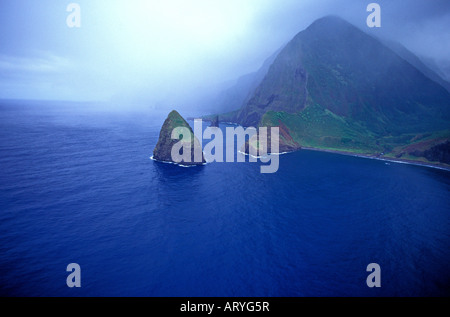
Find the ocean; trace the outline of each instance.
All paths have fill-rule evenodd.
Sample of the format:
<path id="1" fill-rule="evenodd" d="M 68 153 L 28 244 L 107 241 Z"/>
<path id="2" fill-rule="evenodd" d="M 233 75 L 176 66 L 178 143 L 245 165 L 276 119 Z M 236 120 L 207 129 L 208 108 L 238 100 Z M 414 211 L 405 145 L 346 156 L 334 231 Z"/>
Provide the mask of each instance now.
<path id="1" fill-rule="evenodd" d="M 226 297 L 335 296 L 450 296 L 450 172 L 427 167 L 393 163 L 328 153 L 304 150 L 280 156 L 279 171 L 273 174 L 260 174 L 260 163 L 212 163 L 205 166 L 185 168 L 150 160 L 165 118 L 142 111 L 109 111 L 90 109 L 82 105 L 60 103 L 3 102 L 0 107 L 0 296 L 222 296 Z M 81 268 L 81 288 L 69 288 L 66 283 L 68 263 L 78 263 Z M 381 269 L 381 288 L 369 288 L 365 282 L 369 274 L 366 270 L 369 263 L 378 263 Z"/>

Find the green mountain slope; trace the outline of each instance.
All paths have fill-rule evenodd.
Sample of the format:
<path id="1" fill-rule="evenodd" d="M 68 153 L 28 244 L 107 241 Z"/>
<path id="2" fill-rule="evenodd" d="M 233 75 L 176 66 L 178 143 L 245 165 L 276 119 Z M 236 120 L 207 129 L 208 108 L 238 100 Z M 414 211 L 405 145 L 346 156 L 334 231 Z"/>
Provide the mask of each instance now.
<path id="1" fill-rule="evenodd" d="M 307 146 L 370 154 L 383 153 L 394 153 L 398 156 L 412 156 L 409 152 L 402 153 L 401 149 L 413 144 L 423 134 L 438 135 L 441 141 L 450 138 L 450 92 L 424 74 L 377 39 L 370 36 L 342 19 L 335 17 L 326 17 L 316 21 L 305 30 L 299 33 L 277 56 L 266 75 L 245 106 L 234 115 L 234 121 L 245 126 L 276 126 L 285 125 L 293 139 L 301 146 Z"/>

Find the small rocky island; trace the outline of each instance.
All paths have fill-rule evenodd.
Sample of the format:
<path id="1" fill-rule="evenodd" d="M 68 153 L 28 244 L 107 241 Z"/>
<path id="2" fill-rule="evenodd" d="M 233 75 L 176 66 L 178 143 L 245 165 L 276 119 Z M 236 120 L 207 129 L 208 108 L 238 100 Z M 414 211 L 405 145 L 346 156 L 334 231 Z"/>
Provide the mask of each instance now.
<path id="1" fill-rule="evenodd" d="M 257 134 L 254 135 L 242 146 L 241 151 L 247 154 L 257 153 L 259 156 L 267 154 L 275 154 L 293 152 L 301 149 L 301 147 L 291 136 L 286 126 L 280 123 L 279 127 L 279 133 L 278 140 L 279 146 L 277 150 L 271 148 L 272 140 L 271 127 L 267 127 L 267 135 L 266 139 L 260 139 Z"/>
<path id="2" fill-rule="evenodd" d="M 194 157 L 195 150 L 202 149 L 199 140 L 195 136 L 192 129 L 186 121 L 178 112 L 174 110 L 169 114 L 162 127 L 160 133 L 159 139 L 153 153 L 153 158 L 158 161 L 175 163 L 179 163 L 183 165 L 202 165 L 206 163 L 203 152 L 202 153 L 202 162 L 195 162 Z M 191 154 L 191 158 L 190 162 L 174 162 L 171 154 L 173 146 L 179 142 L 179 139 L 172 139 L 172 133 L 175 128 L 187 128 L 190 133 L 191 144 L 189 145 Z"/>

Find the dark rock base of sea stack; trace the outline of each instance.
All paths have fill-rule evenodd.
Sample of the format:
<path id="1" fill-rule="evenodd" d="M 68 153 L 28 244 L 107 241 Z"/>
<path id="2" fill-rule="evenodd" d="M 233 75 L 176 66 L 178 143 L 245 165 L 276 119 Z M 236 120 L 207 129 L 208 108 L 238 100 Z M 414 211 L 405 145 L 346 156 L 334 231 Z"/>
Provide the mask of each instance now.
<path id="1" fill-rule="evenodd" d="M 211 123 L 210 127 L 219 127 L 219 116 L 215 116 L 211 121 Z"/>
<path id="2" fill-rule="evenodd" d="M 201 147 L 200 143 L 193 133 L 192 129 L 189 125 L 179 113 L 175 111 L 172 111 L 167 118 L 162 126 L 158 142 L 153 152 L 153 158 L 158 161 L 174 163 L 189 166 L 202 165 L 206 163 Z M 191 142 L 186 147 L 190 149 L 190 161 L 175 162 L 172 158 L 172 149 L 180 140 L 171 138 L 173 129 L 178 128 L 187 128 L 190 133 Z M 201 160 L 195 160 L 195 151 L 201 154 Z"/>

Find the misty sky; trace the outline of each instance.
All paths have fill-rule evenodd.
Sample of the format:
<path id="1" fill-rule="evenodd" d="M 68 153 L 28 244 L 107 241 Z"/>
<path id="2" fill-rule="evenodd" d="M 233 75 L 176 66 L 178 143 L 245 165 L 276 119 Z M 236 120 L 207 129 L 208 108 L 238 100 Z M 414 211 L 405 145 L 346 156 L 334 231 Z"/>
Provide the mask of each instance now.
<path id="1" fill-rule="evenodd" d="M 0 0 L 0 98 L 81 100 L 98 100 L 128 103 L 145 103 L 152 106 L 183 102 L 184 98 L 210 91 L 260 67 L 264 60 L 317 18 L 331 14 L 341 16 L 365 31 L 378 36 L 397 40 L 418 55 L 434 61 L 450 74 L 450 0 L 401 1 L 397 0 L 376 1 L 352 0 L 113 0 L 10 0 Z M 365 23 L 367 17 L 366 6 L 372 2 L 378 2 L 382 9 L 382 28 L 370 30 Z M 81 28 L 68 28 L 66 7 L 73 1 L 81 6 Z"/>

